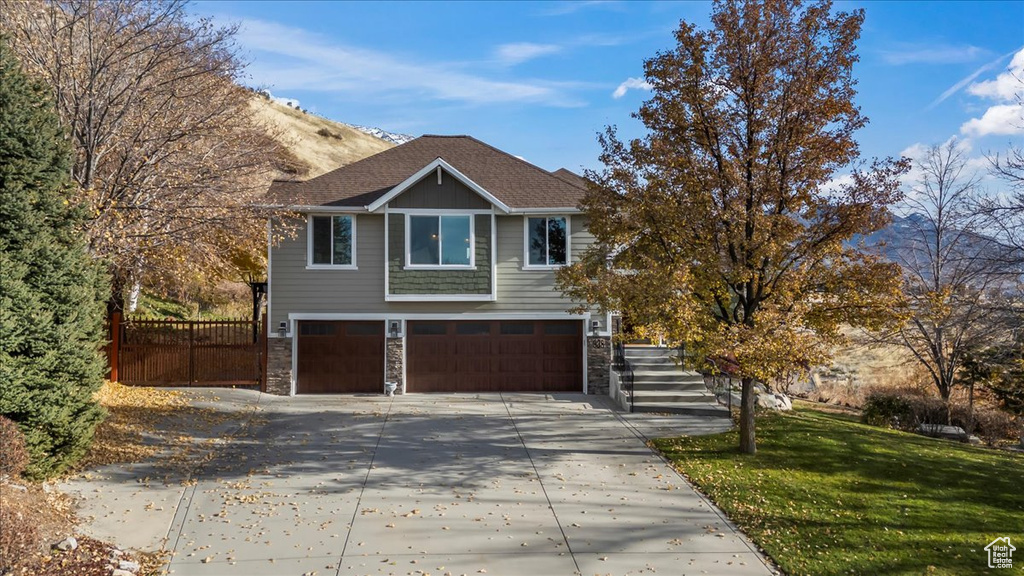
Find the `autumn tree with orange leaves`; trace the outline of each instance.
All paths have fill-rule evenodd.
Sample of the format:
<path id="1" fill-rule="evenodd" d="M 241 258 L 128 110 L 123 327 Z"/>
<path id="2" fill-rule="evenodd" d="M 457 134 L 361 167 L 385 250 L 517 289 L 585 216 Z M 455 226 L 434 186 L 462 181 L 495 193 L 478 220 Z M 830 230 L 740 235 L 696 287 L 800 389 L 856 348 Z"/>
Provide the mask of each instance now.
<path id="1" fill-rule="evenodd" d="M 843 324 L 879 328 L 896 319 L 892 305 L 900 300 L 899 267 L 852 248 L 851 239 L 880 229 L 889 221 L 887 207 L 900 200 L 899 177 L 909 166 L 891 159 L 862 163 L 854 133 L 868 122 L 855 105 L 855 47 L 864 18 L 863 11 L 834 12 L 830 2 L 721 0 L 713 5 L 712 28 L 704 31 L 683 20 L 676 33 L 677 47 L 645 61 L 645 76 L 654 94 L 634 115 L 647 128 L 646 136 L 623 143 L 611 127 L 601 137 L 603 170 L 586 174 L 592 184 L 582 206 L 596 241 L 579 262 L 559 272 L 560 287 L 573 298 L 623 313 L 632 324 L 647 327 L 730 369 L 742 382 L 740 449 L 755 453 L 754 385 L 824 361 Z"/>
<path id="2" fill-rule="evenodd" d="M 80 192 L 75 198 L 88 209 L 86 236 L 91 253 L 109 263 L 114 283 L 111 305 L 119 309 L 125 288 L 145 281 L 193 282 L 230 274 L 238 260 L 250 260 L 265 251 L 267 211 L 262 201 L 278 149 L 251 107 L 252 94 L 236 83 L 245 68 L 234 48 L 234 31 L 188 15 L 184 1 L 104 0 L 42 1 L 0 0 L 0 29 L 27 70 L 48 85 L 74 153 L 71 175 Z"/>

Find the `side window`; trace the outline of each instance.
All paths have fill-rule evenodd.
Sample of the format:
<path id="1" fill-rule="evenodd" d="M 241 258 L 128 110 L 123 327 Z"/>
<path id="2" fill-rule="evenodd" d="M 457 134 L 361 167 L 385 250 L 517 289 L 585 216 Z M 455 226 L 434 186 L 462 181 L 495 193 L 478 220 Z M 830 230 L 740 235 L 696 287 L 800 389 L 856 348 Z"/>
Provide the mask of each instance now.
<path id="1" fill-rule="evenodd" d="M 336 216 L 310 216 L 309 221 L 310 230 L 310 264 L 322 266 L 354 266 L 354 246 L 355 242 L 354 223 L 354 217 L 350 215 L 338 215 Z"/>
<path id="2" fill-rule="evenodd" d="M 528 266 L 558 266 L 565 265 L 568 261 L 569 247 L 568 242 L 569 234 L 567 217 L 560 216 L 556 217 L 527 217 L 526 244 L 527 251 L 526 260 Z"/>

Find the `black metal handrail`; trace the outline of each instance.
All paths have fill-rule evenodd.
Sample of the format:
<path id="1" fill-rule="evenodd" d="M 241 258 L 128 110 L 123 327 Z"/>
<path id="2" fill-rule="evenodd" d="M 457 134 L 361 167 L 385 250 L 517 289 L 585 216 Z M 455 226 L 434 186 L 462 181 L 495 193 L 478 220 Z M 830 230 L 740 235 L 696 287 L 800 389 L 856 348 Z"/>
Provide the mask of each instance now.
<path id="1" fill-rule="evenodd" d="M 628 392 L 629 403 L 631 414 L 634 410 L 635 401 L 634 386 L 634 372 L 631 364 L 623 358 L 624 368 L 620 373 L 620 382 L 625 385 Z"/>
<path id="2" fill-rule="evenodd" d="M 633 368 L 625 356 L 625 349 L 623 344 L 620 342 L 613 345 L 613 357 L 612 368 L 619 373 L 620 387 L 624 387 L 628 394 L 630 412 L 634 412 L 634 373 Z"/>

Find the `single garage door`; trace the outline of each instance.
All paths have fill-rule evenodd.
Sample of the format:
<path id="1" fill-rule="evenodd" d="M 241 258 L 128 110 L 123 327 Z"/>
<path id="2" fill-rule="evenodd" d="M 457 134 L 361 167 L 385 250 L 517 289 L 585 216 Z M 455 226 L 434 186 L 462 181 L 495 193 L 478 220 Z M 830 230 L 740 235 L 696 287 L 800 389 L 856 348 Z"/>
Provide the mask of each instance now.
<path id="1" fill-rule="evenodd" d="M 297 376 L 297 393 L 381 393 L 383 389 L 385 347 L 384 322 L 328 321 L 300 321 L 298 325 Z"/>
<path id="2" fill-rule="evenodd" d="M 407 374 L 409 392 L 556 392 L 561 391 L 580 392 L 582 388 L 582 321 L 409 321 L 407 340 Z"/>

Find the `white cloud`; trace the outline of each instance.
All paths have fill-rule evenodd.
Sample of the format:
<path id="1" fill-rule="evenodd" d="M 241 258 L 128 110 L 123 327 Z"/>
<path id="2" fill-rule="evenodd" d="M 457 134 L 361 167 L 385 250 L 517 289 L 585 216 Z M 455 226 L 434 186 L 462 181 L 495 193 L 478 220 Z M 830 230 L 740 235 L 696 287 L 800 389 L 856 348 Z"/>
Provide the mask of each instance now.
<path id="1" fill-rule="evenodd" d="M 1007 135 L 1024 134 L 1024 106 L 1017 104 L 997 105 L 989 107 L 981 118 L 971 118 L 960 127 L 961 133 L 974 136 L 997 135 Z"/>
<path id="2" fill-rule="evenodd" d="M 971 84 L 966 91 L 972 95 L 995 101 L 993 105 L 989 106 L 980 118 L 973 118 L 964 123 L 960 128 L 961 133 L 973 136 L 1024 134 L 1024 47 L 1014 55 L 1006 70 L 998 75 L 995 79 Z"/>
<path id="3" fill-rule="evenodd" d="M 929 45 L 903 44 L 892 50 L 885 50 L 881 52 L 882 60 L 891 65 L 920 64 L 948 64 L 972 62 L 991 53 L 987 50 L 971 45 L 956 46 L 950 45 Z"/>
<path id="4" fill-rule="evenodd" d="M 570 96 L 556 83 L 532 80 L 516 81 L 497 80 L 459 70 L 461 65 L 418 61 L 376 50 L 339 44 L 321 35 L 263 20 L 243 19 L 238 37 L 241 44 L 249 50 L 266 56 L 254 60 L 249 69 L 256 84 L 273 86 L 277 90 L 304 90 L 354 93 L 362 97 L 385 96 L 415 100 L 435 99 L 477 104 L 524 102 L 560 107 L 583 106 L 583 102 Z"/>
<path id="5" fill-rule="evenodd" d="M 526 42 L 514 43 L 504 44 L 497 47 L 496 54 L 498 58 L 503 64 L 510 65 L 514 65 L 543 56 L 553 54 L 561 51 L 563 47 L 552 44 L 541 44 Z"/>
<path id="6" fill-rule="evenodd" d="M 968 87 L 968 92 L 976 96 L 1005 101 L 1012 101 L 1021 95 L 1022 87 L 1024 87 L 1024 47 L 1014 55 L 1014 56 L 1006 71 L 998 75 L 996 79 L 972 84 Z"/>
<path id="7" fill-rule="evenodd" d="M 621 98 L 626 94 L 629 89 L 651 90 L 653 86 L 645 80 L 636 78 L 630 77 L 619 85 L 612 94 L 613 99 L 617 99 Z"/>

